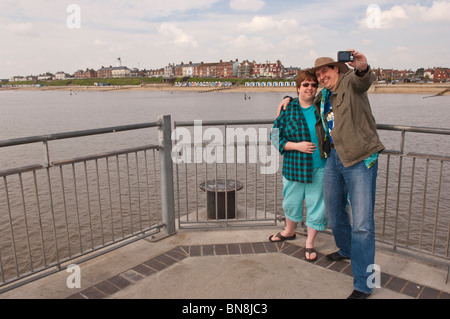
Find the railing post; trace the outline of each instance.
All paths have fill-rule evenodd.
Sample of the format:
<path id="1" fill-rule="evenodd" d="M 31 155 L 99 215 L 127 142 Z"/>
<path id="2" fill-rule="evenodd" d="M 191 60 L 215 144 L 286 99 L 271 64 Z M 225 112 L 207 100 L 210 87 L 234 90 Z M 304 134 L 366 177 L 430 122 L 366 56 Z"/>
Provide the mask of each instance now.
<path id="1" fill-rule="evenodd" d="M 163 222 L 165 225 L 165 232 L 169 235 L 176 233 L 175 226 L 174 183 L 173 182 L 173 166 L 171 154 L 172 152 L 171 129 L 171 115 L 163 115 L 158 118 L 159 126 L 159 144 L 161 148 L 160 151 L 160 164 L 161 186 L 161 193 L 162 215 Z"/>

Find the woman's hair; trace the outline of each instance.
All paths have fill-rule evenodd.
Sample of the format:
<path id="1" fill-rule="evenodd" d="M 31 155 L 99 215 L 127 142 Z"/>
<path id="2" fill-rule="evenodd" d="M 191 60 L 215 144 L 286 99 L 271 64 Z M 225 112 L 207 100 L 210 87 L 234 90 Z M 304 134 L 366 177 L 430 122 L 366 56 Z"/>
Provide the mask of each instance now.
<path id="1" fill-rule="evenodd" d="M 298 73 L 296 80 L 297 93 L 303 81 L 312 81 L 318 83 L 316 76 L 310 73 L 305 70 L 300 70 Z"/>

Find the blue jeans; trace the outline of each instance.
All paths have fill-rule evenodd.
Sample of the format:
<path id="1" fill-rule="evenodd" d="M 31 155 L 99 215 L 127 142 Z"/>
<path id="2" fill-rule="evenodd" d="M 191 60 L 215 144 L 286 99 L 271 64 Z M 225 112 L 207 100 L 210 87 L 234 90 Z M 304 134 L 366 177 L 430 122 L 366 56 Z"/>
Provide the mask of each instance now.
<path id="1" fill-rule="evenodd" d="M 369 266 L 374 264 L 375 254 L 375 238 L 374 211 L 377 171 L 378 171 L 378 162 L 368 170 L 363 161 L 346 168 L 343 165 L 335 149 L 332 149 L 330 156 L 327 160 L 324 177 L 324 188 L 325 216 L 330 227 L 332 229 L 339 252 L 342 256 L 351 258 L 351 265 L 354 278 L 354 289 L 363 292 L 368 293 L 372 293 L 372 286 L 367 283 L 368 278 L 372 275 L 372 271 L 367 271 Z M 352 227 L 345 209 L 347 202 L 347 196 L 349 193 L 352 213 Z"/>

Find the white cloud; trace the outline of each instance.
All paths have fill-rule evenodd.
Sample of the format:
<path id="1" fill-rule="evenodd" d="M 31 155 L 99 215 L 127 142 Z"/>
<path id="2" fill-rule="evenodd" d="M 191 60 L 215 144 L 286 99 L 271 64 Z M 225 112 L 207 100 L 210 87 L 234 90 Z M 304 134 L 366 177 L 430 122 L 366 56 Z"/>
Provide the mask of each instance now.
<path id="1" fill-rule="evenodd" d="M 94 42 L 94 44 L 99 46 L 103 46 L 108 44 L 107 41 L 98 39 L 97 38 Z"/>
<path id="2" fill-rule="evenodd" d="M 271 50 L 275 47 L 271 42 L 260 36 L 254 37 L 248 37 L 244 35 L 240 35 L 236 37 L 228 37 L 224 40 L 228 48 L 232 48 L 233 50 L 240 49 L 252 50 L 253 52 L 262 51 L 266 52 Z"/>
<path id="3" fill-rule="evenodd" d="M 450 2 L 440 1 L 434 1 L 431 7 L 423 6 L 419 4 L 413 5 L 404 4 L 400 5 L 396 5 L 389 9 L 390 10 L 381 11 L 380 17 L 381 27 L 383 29 L 389 29 L 413 25 L 419 23 L 450 22 L 450 15 L 447 13 L 450 12 Z M 367 20 L 371 18 L 369 11 L 365 18 L 359 22 L 361 28 L 367 28 Z"/>
<path id="4" fill-rule="evenodd" d="M 188 34 L 174 24 L 172 23 L 162 23 L 158 28 L 158 33 L 163 36 L 172 39 L 174 44 L 179 45 L 184 45 L 189 46 L 198 47 L 198 43 L 195 41 L 194 37 Z"/>
<path id="5" fill-rule="evenodd" d="M 390 28 L 401 25 L 407 20 L 409 19 L 404 8 L 400 6 L 394 6 L 393 8 L 388 11 L 382 12 L 381 13 L 381 27 L 386 28 Z"/>
<path id="6" fill-rule="evenodd" d="M 423 21 L 430 22 L 450 22 L 450 14 L 449 16 L 450 8 L 450 2 L 446 1 L 434 1 L 432 6 L 429 8 L 418 5 L 414 6 L 408 6 L 407 10 L 411 12 L 411 17 L 415 19 L 419 19 Z"/>
<path id="7" fill-rule="evenodd" d="M 294 48 L 311 47 L 315 45 L 316 44 L 314 40 L 311 36 L 307 35 L 295 34 L 291 36 L 287 36 L 282 42 L 282 46 L 285 48 Z"/>
<path id="8" fill-rule="evenodd" d="M 253 33 L 264 33 L 277 32 L 275 33 L 281 32 L 292 33 L 296 31 L 295 28 L 298 27 L 298 22 L 294 19 L 286 19 L 279 21 L 270 16 L 255 16 L 250 23 L 240 23 L 238 26 L 238 30 Z"/>
<path id="9" fill-rule="evenodd" d="M 230 3 L 230 7 L 235 10 L 242 11 L 258 11 L 262 9 L 265 5 L 265 2 L 261 0 L 232 0 Z"/>
<path id="10" fill-rule="evenodd" d="M 28 22 L 26 23 L 12 23 L 7 25 L 6 27 L 6 31 L 16 35 L 33 37 L 38 35 L 36 28 L 32 23 Z"/>

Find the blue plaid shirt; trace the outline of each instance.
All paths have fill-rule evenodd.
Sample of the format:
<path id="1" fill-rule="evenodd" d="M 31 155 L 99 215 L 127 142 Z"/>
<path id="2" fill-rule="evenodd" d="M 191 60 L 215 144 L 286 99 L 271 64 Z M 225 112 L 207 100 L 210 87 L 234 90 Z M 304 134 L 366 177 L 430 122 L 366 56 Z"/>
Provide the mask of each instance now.
<path id="1" fill-rule="evenodd" d="M 306 120 L 301 110 L 298 99 L 296 98 L 291 101 L 286 110 L 282 110 L 279 116 L 274 123 L 270 137 L 274 145 L 283 157 L 283 163 L 282 174 L 287 180 L 305 183 L 312 183 L 313 165 L 313 159 L 312 154 L 309 154 L 298 151 L 287 151 L 284 149 L 287 142 L 292 142 L 296 143 L 306 141 L 311 142 L 311 137 Z M 317 122 L 320 119 L 316 111 L 315 113 Z"/>

